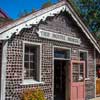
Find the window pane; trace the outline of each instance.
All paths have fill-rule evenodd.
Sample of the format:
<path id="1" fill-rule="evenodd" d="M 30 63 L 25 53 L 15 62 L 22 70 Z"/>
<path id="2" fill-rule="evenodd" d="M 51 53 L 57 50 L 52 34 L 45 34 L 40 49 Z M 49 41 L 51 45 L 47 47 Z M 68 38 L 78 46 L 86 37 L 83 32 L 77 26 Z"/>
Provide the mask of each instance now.
<path id="1" fill-rule="evenodd" d="M 85 52 L 80 52 L 80 60 L 86 60 L 87 58 L 87 53 Z"/>
<path id="2" fill-rule="evenodd" d="M 30 61 L 34 61 L 35 60 L 34 57 L 36 55 L 33 54 L 31 55 L 30 56 Z"/>
<path id="3" fill-rule="evenodd" d="M 80 60 L 86 61 L 85 62 L 85 77 L 87 77 L 88 71 L 87 67 L 88 69 L 87 62 L 87 52 L 81 51 L 80 52 Z"/>
<path id="4" fill-rule="evenodd" d="M 78 64 L 74 63 L 73 65 L 73 69 L 72 72 L 73 70 L 72 76 L 73 74 L 73 82 L 82 82 L 83 80 L 83 74 L 84 76 L 83 69 L 84 68 L 83 64 Z"/>
<path id="5" fill-rule="evenodd" d="M 25 53 L 29 53 L 29 48 L 27 44 L 25 47 Z"/>
<path id="6" fill-rule="evenodd" d="M 30 47 L 30 54 L 35 54 L 36 52 L 36 48 L 38 47 L 34 46 L 36 47 Z"/>
<path id="7" fill-rule="evenodd" d="M 24 78 L 27 79 L 29 78 L 29 72 L 30 74 L 29 70 L 25 70 L 24 73 Z"/>
<path id="8" fill-rule="evenodd" d="M 34 52 L 34 48 L 32 47 L 30 47 L 30 52 L 33 53 Z"/>
<path id="9" fill-rule="evenodd" d="M 75 64 L 74 62 L 72 70 L 74 72 L 72 74 L 73 78 L 73 82 L 79 82 L 79 66 L 76 62 Z"/>
<path id="10" fill-rule="evenodd" d="M 27 54 L 25 54 L 25 61 L 29 61 L 29 55 Z"/>
<path id="11" fill-rule="evenodd" d="M 24 78 L 27 79 L 36 79 L 36 81 L 38 76 L 37 73 L 37 60 L 39 56 L 37 55 L 38 53 L 37 54 L 38 50 L 38 46 L 30 45 L 27 44 L 25 47 L 24 61 Z M 38 74 L 39 74 L 39 73 L 38 72 Z"/>
<path id="12" fill-rule="evenodd" d="M 54 51 L 54 56 L 55 58 L 59 58 L 70 59 L 70 50 L 62 49 L 56 48 Z"/>
<path id="13" fill-rule="evenodd" d="M 68 59 L 70 59 L 70 50 L 66 50 L 65 54 L 65 58 Z"/>
<path id="14" fill-rule="evenodd" d="M 80 73 L 83 73 L 83 66 L 84 65 L 80 64 Z"/>
<path id="15" fill-rule="evenodd" d="M 25 62 L 24 65 L 25 69 L 29 69 L 29 62 Z"/>
<path id="16" fill-rule="evenodd" d="M 30 70 L 30 76 L 32 79 L 36 79 L 36 70 Z"/>
<path id="17" fill-rule="evenodd" d="M 30 69 L 35 69 L 35 63 L 34 62 L 30 62 Z"/>

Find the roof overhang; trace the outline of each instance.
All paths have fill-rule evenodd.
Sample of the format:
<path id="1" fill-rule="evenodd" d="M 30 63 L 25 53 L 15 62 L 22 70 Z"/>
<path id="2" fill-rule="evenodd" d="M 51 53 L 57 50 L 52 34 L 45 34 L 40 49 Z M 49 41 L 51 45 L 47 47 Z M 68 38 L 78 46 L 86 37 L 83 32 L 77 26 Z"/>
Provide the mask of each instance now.
<path id="1" fill-rule="evenodd" d="M 84 24 L 80 18 L 76 13 L 68 2 L 64 1 L 63 1 L 59 3 L 57 3 L 57 4 L 47 8 L 41 10 L 34 13 L 32 13 L 32 14 L 18 20 L 13 23 L 12 23 L 7 26 L 0 29 L 0 40 L 6 40 L 10 39 L 13 34 L 14 34 L 18 35 L 23 28 L 28 28 L 32 27 L 33 24 L 40 24 L 38 23 L 42 20 L 43 21 L 45 21 L 47 17 L 51 16 L 55 16 L 55 14 L 59 14 L 62 10 L 63 13 L 65 11 L 69 13 L 76 22 L 79 27 L 80 27 L 87 37 L 91 42 L 100 54 L 100 47 L 96 40 L 93 36 L 89 31 L 88 29 Z"/>

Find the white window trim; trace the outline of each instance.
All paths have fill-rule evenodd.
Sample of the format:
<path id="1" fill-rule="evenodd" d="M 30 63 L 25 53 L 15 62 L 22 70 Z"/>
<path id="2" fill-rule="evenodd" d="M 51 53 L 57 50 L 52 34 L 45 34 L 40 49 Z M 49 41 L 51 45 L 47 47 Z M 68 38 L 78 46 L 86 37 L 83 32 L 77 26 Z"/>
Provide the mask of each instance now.
<path id="1" fill-rule="evenodd" d="M 34 42 L 23 41 L 23 64 L 22 77 L 22 84 L 20 85 L 24 85 L 35 84 L 43 84 L 45 83 L 41 81 L 41 64 L 42 50 L 42 43 L 38 43 Z M 24 79 L 24 58 L 25 48 L 25 44 L 29 44 L 34 46 L 35 45 L 40 47 L 40 51 L 39 49 L 40 54 L 40 58 L 38 59 L 40 59 L 39 64 L 39 81 L 34 80 L 30 79 L 32 80 L 28 79 L 30 80 L 26 79 Z"/>
<path id="2" fill-rule="evenodd" d="M 79 61 L 80 59 L 80 52 L 83 52 L 87 53 L 87 66 L 88 66 L 88 55 L 88 51 L 86 50 L 79 49 Z M 89 67 L 88 67 L 87 68 L 87 77 L 85 78 L 86 82 L 88 80 L 90 80 L 89 75 Z"/>

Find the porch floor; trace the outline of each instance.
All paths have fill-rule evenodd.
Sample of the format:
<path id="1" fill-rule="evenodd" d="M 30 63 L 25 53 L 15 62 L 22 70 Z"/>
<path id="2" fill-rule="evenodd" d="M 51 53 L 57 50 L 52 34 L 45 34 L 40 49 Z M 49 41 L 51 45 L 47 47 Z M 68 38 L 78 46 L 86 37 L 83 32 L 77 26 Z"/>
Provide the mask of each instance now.
<path id="1" fill-rule="evenodd" d="M 92 100 L 100 100 L 100 97 L 95 97 L 97 98 L 89 99 Z"/>

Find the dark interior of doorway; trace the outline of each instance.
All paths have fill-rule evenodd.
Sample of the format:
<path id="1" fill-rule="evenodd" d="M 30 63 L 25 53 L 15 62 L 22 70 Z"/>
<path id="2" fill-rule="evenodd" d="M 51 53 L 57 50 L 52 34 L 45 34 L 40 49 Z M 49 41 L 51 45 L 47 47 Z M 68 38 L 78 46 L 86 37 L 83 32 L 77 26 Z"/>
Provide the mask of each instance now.
<path id="1" fill-rule="evenodd" d="M 100 78 L 100 65 L 97 65 L 96 68 L 96 77 L 99 78 Z"/>
<path id="2" fill-rule="evenodd" d="M 66 67 L 69 67 L 67 65 L 67 61 L 65 60 L 54 60 L 54 100 L 65 100 L 66 98 L 65 99 L 66 87 Z"/>

